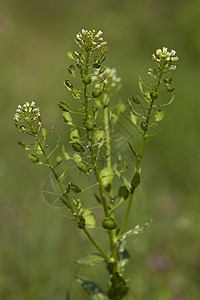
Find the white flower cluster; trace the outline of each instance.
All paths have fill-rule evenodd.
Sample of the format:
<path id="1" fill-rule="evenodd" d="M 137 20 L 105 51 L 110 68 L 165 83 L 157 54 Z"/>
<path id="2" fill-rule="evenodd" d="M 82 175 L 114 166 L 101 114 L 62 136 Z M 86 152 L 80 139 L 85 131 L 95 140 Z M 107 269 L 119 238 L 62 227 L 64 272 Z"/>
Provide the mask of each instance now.
<path id="1" fill-rule="evenodd" d="M 169 67 L 169 70 L 176 70 L 176 62 L 177 62 L 179 58 L 176 56 L 176 52 L 175 50 L 171 50 L 171 52 L 168 51 L 168 48 L 164 47 L 162 48 L 164 49 L 157 49 L 155 54 L 152 55 L 152 59 L 157 62 L 159 63 L 164 61 L 167 67 Z"/>
<path id="2" fill-rule="evenodd" d="M 36 107 L 34 101 L 30 102 L 32 103 L 26 102 L 25 103 L 23 106 L 19 105 L 14 116 L 14 120 L 17 122 L 23 122 L 29 125 L 30 125 L 37 120 L 40 116 L 40 111 L 39 107 Z"/>
<path id="3" fill-rule="evenodd" d="M 116 88 L 121 81 L 121 78 L 119 77 L 117 77 L 117 71 L 115 68 L 111 68 L 107 67 L 103 73 L 99 74 L 99 71 L 97 70 L 95 70 L 92 77 L 91 76 L 92 81 L 95 85 L 96 89 L 97 88 L 101 86 L 101 84 L 105 84 L 105 92 L 107 92 L 111 90 L 112 88 Z"/>
<path id="4" fill-rule="evenodd" d="M 121 81 L 121 78 L 119 77 L 117 77 L 117 70 L 115 68 L 111 68 L 107 67 L 106 70 L 107 75 L 105 80 L 104 81 L 106 86 L 109 85 L 112 87 L 116 87 L 118 83 L 122 82 Z"/>
<path id="5" fill-rule="evenodd" d="M 104 52 L 107 50 L 107 42 L 103 40 L 103 36 L 102 38 L 103 32 L 99 30 L 97 33 L 95 30 L 90 31 L 82 29 L 81 32 L 76 35 L 76 39 L 75 42 L 81 49 L 95 51 L 93 50 L 98 50 L 98 49 Z"/>

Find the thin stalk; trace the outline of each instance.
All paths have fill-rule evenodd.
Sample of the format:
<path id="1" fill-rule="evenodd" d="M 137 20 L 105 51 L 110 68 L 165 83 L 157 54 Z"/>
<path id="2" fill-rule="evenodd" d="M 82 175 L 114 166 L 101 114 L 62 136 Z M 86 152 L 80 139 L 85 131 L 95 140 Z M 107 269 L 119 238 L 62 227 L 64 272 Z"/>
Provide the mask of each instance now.
<path id="1" fill-rule="evenodd" d="M 145 131 L 143 131 L 142 139 L 139 153 L 137 157 L 137 161 L 136 165 L 135 174 L 140 171 L 141 167 L 141 162 L 143 154 L 146 141 L 148 134 L 149 122 L 153 106 L 155 98 L 154 100 L 154 97 L 151 101 L 147 115 L 145 121 L 147 125 L 147 130 Z M 123 232 L 127 222 L 130 212 L 133 200 L 134 193 L 135 191 L 135 187 L 131 193 L 130 193 L 129 197 L 128 204 L 124 219 L 123 220 L 122 225 L 119 232 L 117 236 L 117 240 L 119 240 Z M 157 92 L 158 92 L 161 81 L 162 75 L 163 75 L 164 65 L 160 73 L 160 75 L 157 81 L 157 83 L 154 91 Z"/>
<path id="2" fill-rule="evenodd" d="M 36 135 L 36 139 L 40 147 L 46 161 L 55 178 L 59 185 L 62 191 L 63 195 L 66 199 L 74 216 L 76 217 L 77 214 L 72 202 L 71 201 L 67 194 L 66 196 L 66 191 L 61 181 L 52 164 L 38 136 L 39 135 Z M 83 230 L 89 239 L 96 248 L 103 256 L 107 262 L 111 262 L 111 260 L 110 258 L 101 248 L 95 241 L 91 235 L 86 228 L 83 228 Z"/>

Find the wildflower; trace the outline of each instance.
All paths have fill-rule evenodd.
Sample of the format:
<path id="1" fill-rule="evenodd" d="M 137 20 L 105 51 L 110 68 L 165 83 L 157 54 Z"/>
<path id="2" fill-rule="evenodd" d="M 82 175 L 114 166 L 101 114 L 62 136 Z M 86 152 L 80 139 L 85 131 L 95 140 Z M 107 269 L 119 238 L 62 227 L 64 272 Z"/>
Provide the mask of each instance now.
<path id="1" fill-rule="evenodd" d="M 176 56 L 176 52 L 175 50 L 171 50 L 171 52 L 169 52 L 167 47 L 163 47 L 162 49 L 157 49 L 155 54 L 152 55 L 152 59 L 160 66 L 161 66 L 161 64 L 167 69 L 170 71 L 175 71 L 177 65 L 174 64 L 174 62 L 178 61 L 179 58 Z"/>
<path id="2" fill-rule="evenodd" d="M 77 46 L 78 46 L 83 50 L 90 51 L 92 52 L 96 50 L 100 50 L 104 53 L 107 49 L 107 42 L 105 42 L 102 36 L 103 32 L 99 30 L 96 34 L 96 31 L 94 30 L 90 31 L 88 30 L 82 29 L 76 36 L 75 42 Z"/>

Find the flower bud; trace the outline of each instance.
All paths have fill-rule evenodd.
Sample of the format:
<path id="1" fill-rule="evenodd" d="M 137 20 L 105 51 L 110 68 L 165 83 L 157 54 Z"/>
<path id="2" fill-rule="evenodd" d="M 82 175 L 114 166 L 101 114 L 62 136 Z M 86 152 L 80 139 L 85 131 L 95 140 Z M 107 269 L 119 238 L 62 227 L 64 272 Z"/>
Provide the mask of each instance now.
<path id="1" fill-rule="evenodd" d="M 90 166 L 86 161 L 82 160 L 80 161 L 78 161 L 76 162 L 78 169 L 84 173 L 88 174 L 89 173 L 91 169 Z"/>
<path id="2" fill-rule="evenodd" d="M 82 82 L 86 85 L 90 84 L 91 82 L 91 76 L 89 75 L 84 75 L 82 78 Z"/>
<path id="3" fill-rule="evenodd" d="M 114 218 L 106 217 L 105 217 L 102 222 L 102 227 L 108 230 L 112 230 L 116 228 L 117 228 L 117 223 L 115 219 Z"/>

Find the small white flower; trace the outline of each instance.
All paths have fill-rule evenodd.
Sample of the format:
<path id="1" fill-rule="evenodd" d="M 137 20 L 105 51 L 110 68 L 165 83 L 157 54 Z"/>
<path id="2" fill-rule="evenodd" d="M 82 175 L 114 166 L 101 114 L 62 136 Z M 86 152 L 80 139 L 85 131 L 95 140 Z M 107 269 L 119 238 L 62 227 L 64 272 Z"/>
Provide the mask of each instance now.
<path id="1" fill-rule="evenodd" d="M 29 118 L 27 117 L 25 117 L 25 121 L 29 121 Z"/>
<path id="2" fill-rule="evenodd" d="M 176 52 L 175 50 L 171 50 L 171 55 L 175 56 Z"/>
<path id="3" fill-rule="evenodd" d="M 86 33 L 86 32 L 83 28 L 82 31 L 81 31 L 84 36 Z"/>
<path id="4" fill-rule="evenodd" d="M 176 65 L 172 65 L 168 68 L 171 70 L 176 70 L 177 66 Z"/>
<path id="5" fill-rule="evenodd" d="M 17 109 L 16 112 L 21 113 L 22 112 L 21 109 Z"/>

